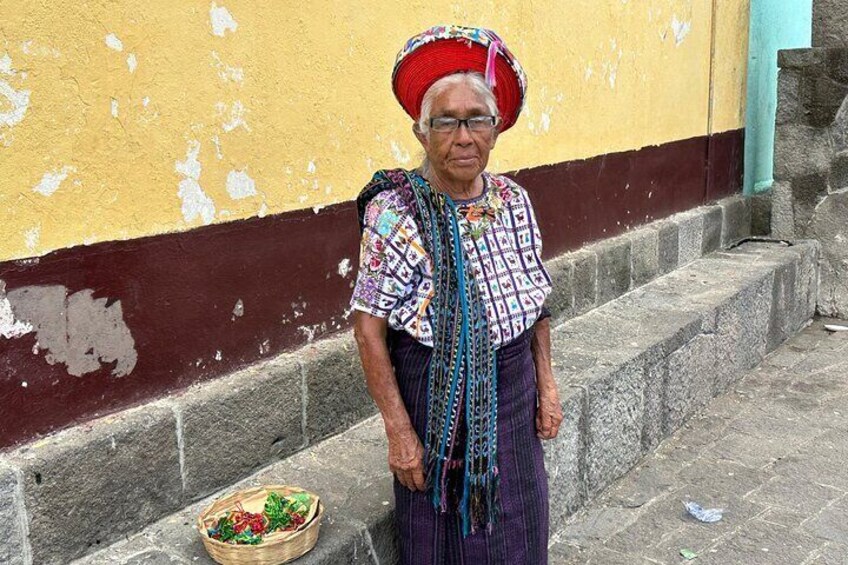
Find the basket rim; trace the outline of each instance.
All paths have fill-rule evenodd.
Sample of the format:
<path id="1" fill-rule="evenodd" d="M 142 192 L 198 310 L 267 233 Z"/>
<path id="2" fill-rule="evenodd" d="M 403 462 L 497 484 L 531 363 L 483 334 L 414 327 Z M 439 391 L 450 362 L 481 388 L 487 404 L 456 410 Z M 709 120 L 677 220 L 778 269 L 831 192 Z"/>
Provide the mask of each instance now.
<path id="1" fill-rule="evenodd" d="M 258 546 L 243 544 L 230 544 L 212 538 L 207 534 L 204 517 L 208 518 L 214 506 L 224 500 L 231 497 L 243 496 L 264 490 L 269 491 L 275 491 L 281 489 L 292 490 L 307 493 L 317 503 L 317 507 L 311 519 L 292 532 L 274 532 L 268 536 L 280 533 L 289 534 L 284 537 L 269 539 L 263 538 L 262 546 L 266 548 L 273 545 L 278 545 L 289 542 L 304 535 L 319 523 L 324 513 L 324 505 L 319 496 L 312 492 L 292 485 L 280 485 L 261 485 L 239 490 L 216 499 L 206 506 L 198 516 L 196 521 L 199 533 L 204 543 L 208 543 L 225 548 L 232 551 L 251 551 Z"/>

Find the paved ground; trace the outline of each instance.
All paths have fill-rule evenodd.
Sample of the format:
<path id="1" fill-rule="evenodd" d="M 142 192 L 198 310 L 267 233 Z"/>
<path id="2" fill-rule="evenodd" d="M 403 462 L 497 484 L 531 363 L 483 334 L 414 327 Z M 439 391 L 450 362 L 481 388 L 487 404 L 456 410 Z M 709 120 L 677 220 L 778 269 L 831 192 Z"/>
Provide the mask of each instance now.
<path id="1" fill-rule="evenodd" d="M 848 332 L 830 333 L 823 329 L 825 320 L 818 320 L 778 349 L 728 393 L 717 398 L 634 469 L 576 515 L 566 528 L 557 534 L 551 550 L 551 564 L 634 565 L 653 564 L 848 565 Z M 693 500 L 705 507 L 725 509 L 724 519 L 714 524 L 700 523 L 686 513 L 682 501 Z M 691 562 L 680 555 L 682 548 L 698 553 Z"/>

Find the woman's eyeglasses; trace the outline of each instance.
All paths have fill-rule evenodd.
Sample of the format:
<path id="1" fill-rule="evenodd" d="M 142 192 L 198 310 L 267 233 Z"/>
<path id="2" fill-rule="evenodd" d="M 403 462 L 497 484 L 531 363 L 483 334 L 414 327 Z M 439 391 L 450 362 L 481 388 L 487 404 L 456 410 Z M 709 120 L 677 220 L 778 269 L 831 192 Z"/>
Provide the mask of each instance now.
<path id="1" fill-rule="evenodd" d="M 489 115 L 487 116 L 473 116 L 465 119 L 461 119 L 450 117 L 438 117 L 430 119 L 430 129 L 435 132 L 444 133 L 455 132 L 463 123 L 471 132 L 486 132 L 491 130 L 497 125 L 497 117 Z"/>

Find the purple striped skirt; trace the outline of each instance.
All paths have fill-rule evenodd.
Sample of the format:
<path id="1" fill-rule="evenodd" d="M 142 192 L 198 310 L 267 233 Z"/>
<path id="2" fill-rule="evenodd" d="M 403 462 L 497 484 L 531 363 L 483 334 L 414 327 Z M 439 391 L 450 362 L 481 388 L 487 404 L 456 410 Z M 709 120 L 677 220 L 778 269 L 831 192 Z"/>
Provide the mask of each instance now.
<path id="1" fill-rule="evenodd" d="M 548 487 L 541 441 L 536 435 L 535 418 L 537 401 L 534 364 L 530 347 L 533 331 L 531 327 L 517 338 L 497 350 L 498 384 L 498 402 L 497 413 L 501 516 L 490 532 L 480 531 L 463 539 L 459 515 L 452 509 L 445 513 L 438 513 L 427 494 L 408 490 L 394 478 L 395 517 L 403 565 L 486 565 L 507 564 L 546 565 L 549 527 Z M 423 442 L 427 421 L 427 375 L 432 349 L 418 342 L 406 332 L 389 329 L 388 344 L 400 391 L 416 431 Z"/>

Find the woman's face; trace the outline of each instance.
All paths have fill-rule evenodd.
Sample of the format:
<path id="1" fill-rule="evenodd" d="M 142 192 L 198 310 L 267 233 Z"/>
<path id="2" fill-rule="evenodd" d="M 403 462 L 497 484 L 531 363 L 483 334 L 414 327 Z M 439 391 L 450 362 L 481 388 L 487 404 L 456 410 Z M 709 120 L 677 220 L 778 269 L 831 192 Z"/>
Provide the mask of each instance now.
<path id="1" fill-rule="evenodd" d="M 497 137 L 497 128 L 481 132 L 472 132 L 464 123 L 452 132 L 438 132 L 430 130 L 428 136 L 416 131 L 416 135 L 424 148 L 433 171 L 439 179 L 448 182 L 468 183 L 472 181 L 486 169 L 490 151 L 494 148 Z M 483 101 L 467 84 L 461 83 L 447 89 L 435 98 L 432 105 L 430 118 L 449 117 L 464 119 L 474 116 L 492 115 Z"/>

